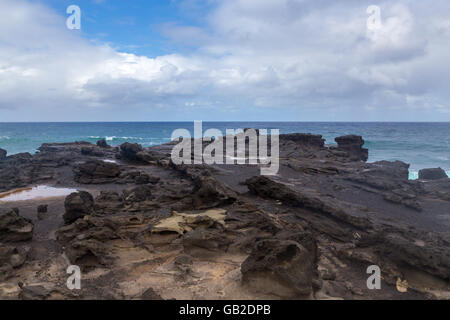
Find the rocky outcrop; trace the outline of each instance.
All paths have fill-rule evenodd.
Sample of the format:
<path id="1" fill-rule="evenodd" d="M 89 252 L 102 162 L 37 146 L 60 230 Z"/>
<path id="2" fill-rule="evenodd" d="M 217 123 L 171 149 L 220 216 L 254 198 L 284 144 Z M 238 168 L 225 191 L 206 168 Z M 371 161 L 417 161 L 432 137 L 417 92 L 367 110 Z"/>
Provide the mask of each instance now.
<path id="1" fill-rule="evenodd" d="M 5 280 L 14 274 L 14 270 L 22 266 L 25 262 L 27 258 L 29 250 L 29 247 L 17 246 L 8 244 L 4 244 L 0 243 L 0 281 Z"/>
<path id="2" fill-rule="evenodd" d="M 100 139 L 102 140 L 98 140 L 96 143 L 97 146 L 102 148 L 106 148 L 110 147 L 107 143 L 105 139 Z"/>
<path id="3" fill-rule="evenodd" d="M 71 223 L 81 218 L 94 212 L 94 200 L 91 194 L 84 191 L 73 193 L 66 197 L 64 204 L 65 210 L 65 214 L 64 212 L 63 218 L 66 224 Z"/>
<path id="4" fill-rule="evenodd" d="M 143 149 L 141 145 L 136 143 L 132 144 L 127 142 L 121 145 L 120 146 L 120 154 L 124 159 L 134 161 L 140 160 L 137 156 L 138 153 L 143 151 Z"/>
<path id="5" fill-rule="evenodd" d="M 20 216 L 18 211 L 12 210 L 2 210 L 0 213 L 0 242 L 15 242 L 31 240 L 32 238 L 34 228 L 33 223 L 29 220 Z"/>
<path id="6" fill-rule="evenodd" d="M 118 238 L 117 231 L 117 226 L 112 220 L 97 218 L 90 218 L 77 220 L 73 223 L 57 230 L 57 238 L 58 242 L 65 246 L 65 252 L 71 263 L 79 266 L 84 270 L 88 270 L 96 267 L 107 266 L 113 261 L 111 248 L 106 242 L 110 240 Z"/>
<path id="7" fill-rule="evenodd" d="M 367 161 L 368 157 L 368 149 L 361 147 L 364 145 L 364 141 L 361 136 L 353 135 L 347 135 L 345 136 L 334 138 L 338 145 L 338 150 L 341 150 L 347 152 L 351 160 L 356 161 Z"/>
<path id="8" fill-rule="evenodd" d="M 448 178 L 448 177 L 445 171 L 441 168 L 426 168 L 428 169 L 423 169 L 419 171 L 419 179 L 422 180 L 436 180 L 441 179 Z"/>
<path id="9" fill-rule="evenodd" d="M 257 242 L 249 257 L 243 263 L 241 267 L 242 277 L 243 283 L 248 286 L 253 290 L 268 294 L 272 293 L 282 298 L 288 299 L 300 296 L 307 297 L 311 295 L 313 291 L 312 284 L 314 277 L 314 264 L 315 258 L 314 253 L 309 251 L 303 246 L 297 242 L 288 240 L 269 239 Z"/>
<path id="10" fill-rule="evenodd" d="M 269 178 L 262 176 L 256 176 L 244 182 L 249 187 L 250 192 L 263 198 L 279 200 L 286 205 L 303 208 L 319 213 L 328 215 L 347 224 L 351 225 L 358 228 L 370 228 L 370 221 L 367 214 L 367 208 L 340 201 L 331 197 L 321 195 L 306 191 L 301 192 L 294 190 L 288 186 L 276 182 Z"/>
<path id="11" fill-rule="evenodd" d="M 84 142 L 43 145 L 39 153 L 10 156 L 0 161 L 0 191 L 35 185 L 45 181 L 46 185 L 73 188 L 80 183 L 89 183 L 89 191 L 96 195 L 95 201 L 89 193 L 78 192 L 66 197 L 41 198 L 13 204 L 21 209 L 21 216 L 32 218 L 35 224 L 34 235 L 31 239 L 29 220 L 24 219 L 28 230 L 22 229 L 18 210 L 11 212 L 15 219 L 10 219 L 16 227 L 0 230 L 0 282 L 0 298 L 69 299 L 111 298 L 118 299 L 150 299 L 162 297 L 166 299 L 330 299 L 399 299 L 448 298 L 450 273 L 447 213 L 450 209 L 450 179 L 408 181 L 409 164 L 398 161 L 363 162 L 365 155 L 361 137 L 339 139 L 339 147 L 325 146 L 321 136 L 304 134 L 280 135 L 280 169 L 277 175 L 269 177 L 259 176 L 259 165 L 176 165 L 169 160 L 173 143 L 146 148 L 130 144 L 120 148 L 107 148 Z M 55 284 L 65 288 L 67 263 L 78 265 L 84 271 L 94 271 L 84 280 L 80 291 L 55 290 Z M 382 269 L 382 290 L 367 290 L 367 266 L 376 264 Z M 104 154 L 104 159 L 122 159 L 118 164 L 95 160 L 97 152 Z M 13 291 L 4 288 L 17 287 L 17 281 L 28 283 Z M 0 200 L 0 208 L 9 208 L 10 203 Z M 61 218 L 64 201 L 67 212 Z"/>
<path id="12" fill-rule="evenodd" d="M 3 149 L 0 148 L 0 160 L 5 159 L 7 155 L 7 151 Z"/>
<path id="13" fill-rule="evenodd" d="M 280 135 L 280 140 L 284 141 L 285 140 L 293 141 L 297 144 L 307 148 L 323 148 L 324 146 L 325 139 L 322 138 L 322 135 L 309 134 L 299 133 L 295 133 L 291 134 L 286 134 Z"/>
<path id="14" fill-rule="evenodd" d="M 97 160 L 93 160 L 81 164 L 74 168 L 75 175 L 74 180 L 80 183 L 87 184 L 100 184 L 115 182 L 121 173 L 121 168 L 116 164 Z"/>

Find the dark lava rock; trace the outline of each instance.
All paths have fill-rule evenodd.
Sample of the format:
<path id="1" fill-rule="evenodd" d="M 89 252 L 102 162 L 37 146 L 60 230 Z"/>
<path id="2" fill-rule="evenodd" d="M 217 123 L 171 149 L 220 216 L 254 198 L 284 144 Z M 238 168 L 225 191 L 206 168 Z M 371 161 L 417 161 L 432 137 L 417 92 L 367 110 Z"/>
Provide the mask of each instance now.
<path id="1" fill-rule="evenodd" d="M 221 182 L 214 178 L 210 176 L 197 176 L 194 180 L 194 191 L 192 197 L 193 204 L 194 208 L 201 209 L 205 209 L 233 203 L 237 198 L 237 194 L 227 186 Z"/>
<path id="2" fill-rule="evenodd" d="M 259 292 L 278 295 L 283 298 L 293 298 L 299 296 L 309 296 L 312 292 L 312 282 L 314 275 L 314 265 L 315 257 L 302 245 L 294 241 L 286 240 L 271 239 L 269 240 L 262 240 L 256 243 L 255 247 L 248 258 L 242 264 L 241 269 L 243 283 L 247 285 L 252 289 Z"/>
<path id="3" fill-rule="evenodd" d="M 163 299 L 160 295 L 155 292 L 153 288 L 149 288 L 141 295 L 141 299 L 144 300 L 163 300 Z"/>
<path id="4" fill-rule="evenodd" d="M 73 170 L 75 174 L 74 180 L 80 183 L 87 184 L 101 184 L 114 182 L 118 177 L 120 175 L 121 171 L 120 167 L 116 164 L 97 160 L 91 160 L 93 161 L 86 162 L 74 168 Z"/>
<path id="5" fill-rule="evenodd" d="M 365 175 L 377 177 L 382 177 L 391 179 L 395 179 L 408 180 L 409 176 L 409 167 L 410 165 L 401 161 L 386 161 L 378 161 L 373 163 L 374 167 L 367 171 Z"/>
<path id="6" fill-rule="evenodd" d="M 7 154 L 7 151 L 3 149 L 0 148 L 0 160 L 6 158 Z"/>
<path id="7" fill-rule="evenodd" d="M 149 200 L 152 198 L 152 187 L 148 185 L 141 185 L 134 188 L 126 190 L 123 193 L 123 198 L 126 202 L 130 203 L 135 202 L 140 202 L 144 201 Z"/>
<path id="8" fill-rule="evenodd" d="M 116 192 L 108 191 L 101 191 L 99 196 L 96 197 L 95 202 L 95 212 L 98 213 L 107 214 L 111 214 L 115 213 L 119 211 L 123 208 L 123 200 L 121 196 Z"/>
<path id="9" fill-rule="evenodd" d="M 141 174 L 137 176 L 136 175 L 135 182 L 137 184 L 148 184 L 150 181 L 150 176 L 146 174 Z"/>
<path id="10" fill-rule="evenodd" d="M 29 286 L 21 286 L 21 291 L 19 294 L 19 298 L 22 300 L 44 300 L 48 298 L 50 296 L 51 292 L 47 289 L 44 287 L 40 285 L 31 285 Z"/>
<path id="11" fill-rule="evenodd" d="M 127 142 L 121 145 L 120 146 L 120 153 L 123 158 L 126 159 L 134 161 L 139 160 L 138 156 L 137 158 L 137 153 L 138 153 L 144 150 L 143 149 L 141 145 L 136 143 L 132 144 Z"/>
<path id="12" fill-rule="evenodd" d="M 367 161 L 368 157 L 368 149 L 361 147 L 364 145 L 364 141 L 361 136 L 353 135 L 348 135 L 339 137 L 334 138 L 338 145 L 338 149 L 342 150 L 347 152 L 352 160 L 358 161 L 360 160 Z"/>
<path id="13" fill-rule="evenodd" d="M 2 244 L 0 244 L 0 280 L 2 281 L 10 277 L 12 272 L 14 268 L 18 268 L 22 266 L 25 262 L 28 254 L 29 248 L 25 248 L 13 246 Z"/>
<path id="14" fill-rule="evenodd" d="M 48 205 L 39 205 L 37 208 L 37 212 L 40 213 L 47 213 L 48 209 Z"/>
<path id="15" fill-rule="evenodd" d="M 441 168 L 426 168 L 428 169 L 423 169 L 419 171 L 419 179 L 424 180 L 436 180 L 445 178 L 449 178 L 448 177 L 445 171 Z"/>
<path id="16" fill-rule="evenodd" d="M 6 211 L 0 211 L 0 242 L 11 242 L 24 241 L 31 240 L 34 228 L 33 223 L 29 220 L 20 216 L 17 211 L 13 210 Z"/>
<path id="17" fill-rule="evenodd" d="M 301 144 L 302 146 L 318 148 L 323 148 L 324 146 L 325 139 L 322 138 L 322 135 L 309 134 L 299 133 L 294 133 L 292 134 L 286 134 L 280 135 L 280 140 L 288 140 L 293 141 L 297 144 Z"/>
<path id="18" fill-rule="evenodd" d="M 96 144 L 99 147 L 104 148 L 108 148 L 109 146 L 106 141 L 105 139 L 100 139 L 102 140 L 98 140 Z"/>
<path id="19" fill-rule="evenodd" d="M 39 220 L 44 220 L 46 218 L 48 210 L 48 205 L 39 205 L 37 208 L 37 216 Z"/>
<path id="20" fill-rule="evenodd" d="M 64 205 L 65 205 L 65 212 L 63 218 L 66 224 L 71 223 L 75 221 L 80 218 L 82 218 L 86 215 L 92 214 L 94 210 L 94 200 L 91 194 L 84 191 L 73 193 L 66 197 Z"/>
<path id="21" fill-rule="evenodd" d="M 107 242 L 110 240 L 119 238 L 116 232 L 118 225 L 109 219 L 89 216 L 84 219 L 77 219 L 74 223 L 65 226 L 57 230 L 56 235 L 57 241 L 64 246 L 64 250 L 69 260 L 72 264 L 77 265 L 84 271 L 103 266 L 108 266 L 113 260 L 111 247 Z"/>

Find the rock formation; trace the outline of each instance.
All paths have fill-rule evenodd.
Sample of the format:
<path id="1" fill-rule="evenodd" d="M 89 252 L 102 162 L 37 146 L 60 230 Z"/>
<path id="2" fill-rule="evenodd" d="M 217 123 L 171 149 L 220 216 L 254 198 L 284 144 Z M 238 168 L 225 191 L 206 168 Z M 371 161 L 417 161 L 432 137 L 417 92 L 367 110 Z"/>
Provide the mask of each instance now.
<path id="1" fill-rule="evenodd" d="M 361 137 L 352 135 L 336 138 L 337 146 L 325 145 L 322 136 L 309 134 L 280 135 L 280 169 L 276 176 L 260 176 L 260 164 L 175 165 L 170 158 L 173 143 L 145 148 L 137 144 L 126 143 L 118 147 L 107 147 L 102 141 L 96 145 L 85 142 L 43 144 L 37 154 L 19 154 L 0 159 L 0 192 L 21 192 L 19 188 L 42 184 L 81 190 L 66 197 L 51 197 L 4 203 L 0 194 L 0 298 L 46 299 L 337 299 L 450 299 L 450 243 L 448 217 L 450 210 L 450 179 L 442 176 L 437 170 L 422 172 L 419 180 L 408 180 L 409 165 L 400 161 L 366 163 L 368 152 Z M 79 266 L 87 277 L 80 291 L 72 291 L 65 288 L 67 263 Z M 369 290 L 366 285 L 367 266 L 378 265 L 382 273 L 382 290 Z"/>

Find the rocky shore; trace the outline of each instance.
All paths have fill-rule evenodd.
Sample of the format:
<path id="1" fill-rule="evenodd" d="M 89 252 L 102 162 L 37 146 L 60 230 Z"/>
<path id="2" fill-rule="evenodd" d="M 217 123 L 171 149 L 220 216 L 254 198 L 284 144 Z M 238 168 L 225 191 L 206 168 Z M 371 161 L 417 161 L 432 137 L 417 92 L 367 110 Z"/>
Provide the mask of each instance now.
<path id="1" fill-rule="evenodd" d="M 109 147 L 104 140 L 95 145 L 85 142 L 43 144 L 35 155 L 26 153 L 9 156 L 0 148 L 0 299 L 450 299 L 450 180 L 437 169 L 422 171 L 419 180 L 408 180 L 408 164 L 399 161 L 367 163 L 368 152 L 361 137 L 352 135 L 336 138 L 337 145 L 327 147 L 319 134 L 280 134 L 280 171 L 276 176 L 260 176 L 259 165 L 175 165 L 169 157 L 174 143 L 145 148 L 137 144 L 126 143 L 118 147 Z M 8 201 L 8 195 L 19 195 L 30 187 L 44 186 L 79 190 L 66 196 L 46 196 L 35 199 Z M 78 265 L 82 272 L 81 290 L 69 290 L 66 285 L 68 265 Z M 366 269 L 375 264 L 381 269 L 381 289 L 368 289 Z"/>

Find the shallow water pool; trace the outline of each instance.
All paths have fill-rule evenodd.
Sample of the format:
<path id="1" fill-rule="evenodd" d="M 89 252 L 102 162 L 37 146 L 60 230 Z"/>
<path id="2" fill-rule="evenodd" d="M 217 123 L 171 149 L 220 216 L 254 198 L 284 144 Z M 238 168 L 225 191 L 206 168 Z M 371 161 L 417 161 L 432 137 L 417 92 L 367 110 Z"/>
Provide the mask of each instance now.
<path id="1" fill-rule="evenodd" d="M 23 188 L 10 191 L 2 193 L 0 193 L 0 202 L 6 202 L 21 201 L 47 198 L 65 196 L 77 191 L 76 189 L 68 188 L 57 188 L 43 185 L 27 188 Z"/>

